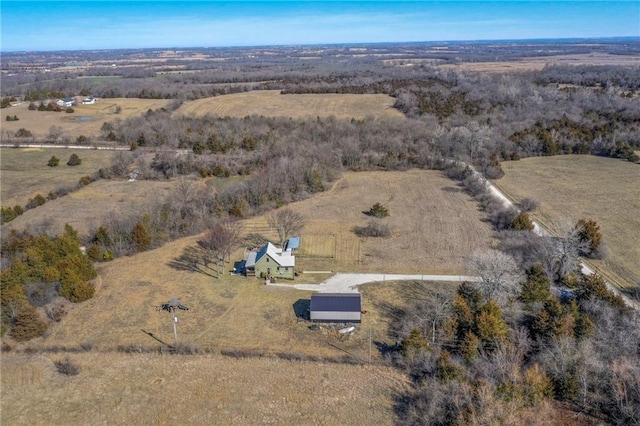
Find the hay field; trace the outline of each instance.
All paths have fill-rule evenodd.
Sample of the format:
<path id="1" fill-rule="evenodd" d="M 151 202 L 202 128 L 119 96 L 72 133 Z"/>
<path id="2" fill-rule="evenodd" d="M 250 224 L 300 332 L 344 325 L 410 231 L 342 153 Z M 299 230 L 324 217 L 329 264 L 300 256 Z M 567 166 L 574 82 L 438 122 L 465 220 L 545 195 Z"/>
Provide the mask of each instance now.
<path id="1" fill-rule="evenodd" d="M 295 94 L 281 95 L 279 90 L 268 90 L 266 91 L 254 91 L 208 98 L 187 102 L 175 111 L 175 115 L 187 115 L 202 116 L 208 114 L 216 116 L 244 117 L 250 115 L 260 115 L 270 117 L 289 117 L 294 118 L 323 117 L 334 116 L 338 118 L 350 118 L 363 119 L 369 116 L 376 118 L 402 118 L 404 114 L 393 108 L 394 99 L 389 96 L 380 94 Z"/>
<path id="2" fill-rule="evenodd" d="M 603 261 L 589 261 L 611 279 L 625 287 L 637 287 L 640 283 L 640 201 L 640 166 L 623 160 L 592 156 L 567 155 L 550 157 L 529 158 L 518 161 L 501 163 L 506 175 L 494 183 L 510 197 L 517 202 L 526 197 L 533 197 L 541 202 L 541 208 L 532 215 L 547 227 L 555 231 L 565 220 L 574 223 L 581 218 L 590 218 L 596 220 L 600 227 L 610 252 L 608 258 Z"/>
<path id="3" fill-rule="evenodd" d="M 404 172 L 368 172 L 348 173 L 328 191 L 317 195 L 310 200 L 292 204 L 292 208 L 311 219 L 302 233 L 301 255 L 305 254 L 305 234 L 312 234 L 313 241 L 317 241 L 321 235 L 326 235 L 328 247 L 335 238 L 335 261 L 332 267 L 342 271 L 358 271 L 400 273 L 465 274 L 465 258 L 475 250 L 488 247 L 492 241 L 492 231 L 490 226 L 482 221 L 483 217 L 476 203 L 450 180 L 437 171 L 411 170 Z M 388 238 L 359 238 L 352 232 L 353 226 L 365 226 L 369 219 L 364 213 L 377 201 L 388 207 L 390 216 L 382 220 L 391 227 L 392 235 Z M 314 259 L 302 259 L 306 262 Z"/>
<path id="4" fill-rule="evenodd" d="M 84 105 L 80 104 L 73 107 L 74 113 L 28 110 L 29 102 L 24 102 L 17 106 L 3 109 L 3 115 L 17 115 L 19 121 L 2 121 L 2 129 L 7 131 L 14 132 L 21 128 L 31 131 L 35 138 L 40 139 L 47 137 L 51 126 L 58 126 L 63 129 L 62 140 L 66 137 L 73 143 L 78 136 L 82 135 L 94 138 L 99 138 L 101 128 L 104 122 L 108 122 L 118 118 L 123 119 L 142 114 L 150 110 L 166 107 L 170 100 L 123 98 L 102 98 L 92 105 Z M 121 112 L 116 114 L 116 106 L 121 107 Z M 77 101 L 81 101 L 81 97 L 77 97 Z M 25 143 L 29 141 L 26 137 Z"/>
<path id="5" fill-rule="evenodd" d="M 93 174 L 101 168 L 110 166 L 114 155 L 113 151 L 93 150 L 25 148 L 1 148 L 0 153 L 0 171 L 2 178 L 0 182 L 0 199 L 3 207 L 19 205 L 24 206 L 28 200 L 39 193 L 44 196 L 58 187 L 77 184 L 81 177 Z M 71 167 L 65 164 L 73 153 L 78 155 L 82 161 L 80 165 Z M 57 167 L 47 167 L 48 160 L 54 155 L 61 160 Z"/>
<path id="6" fill-rule="evenodd" d="M 181 424 L 203 425 L 296 424 L 365 424 L 394 425 L 393 398 L 409 386 L 401 372 L 390 367 L 329 364 L 271 359 L 236 359 L 213 355 L 184 356 L 83 353 L 69 356 L 83 369 L 79 375 L 70 377 L 59 374 L 52 363 L 65 357 L 53 354 L 31 356 L 2 353 L 2 423 L 9 425 L 86 425 L 113 424 L 158 425 Z"/>
<path id="7" fill-rule="evenodd" d="M 542 70 L 547 65 L 609 65 L 636 66 L 640 65 L 640 57 L 631 55 L 617 55 L 606 53 L 596 52 L 587 54 L 572 54 L 547 56 L 524 58 L 518 60 L 499 62 L 464 62 L 457 64 L 443 64 L 438 66 L 447 69 L 453 69 L 476 72 L 490 72 L 503 73 L 510 72 Z"/>

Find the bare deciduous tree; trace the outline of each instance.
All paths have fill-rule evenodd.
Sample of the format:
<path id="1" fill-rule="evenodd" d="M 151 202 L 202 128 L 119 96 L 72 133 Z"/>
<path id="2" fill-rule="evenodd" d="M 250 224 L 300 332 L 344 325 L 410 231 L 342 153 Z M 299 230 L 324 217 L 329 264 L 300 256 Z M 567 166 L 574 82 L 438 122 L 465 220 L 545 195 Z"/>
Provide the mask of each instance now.
<path id="1" fill-rule="evenodd" d="M 479 276 L 481 280 L 477 285 L 487 299 L 492 299 L 501 304 L 507 301 L 509 297 L 515 295 L 523 276 L 514 258 L 507 254 L 498 250 L 488 250 L 490 251 L 477 252 L 472 255 L 469 261 L 469 267 L 472 273 Z"/>
<path id="2" fill-rule="evenodd" d="M 230 259 L 231 254 L 241 241 L 241 227 L 239 222 L 230 221 L 215 223 L 209 227 L 202 240 L 198 240 L 198 244 L 204 251 L 203 263 L 207 266 L 211 263 L 215 263 L 216 272 L 219 279 L 221 270 L 220 269 L 224 264 L 226 258 Z"/>
<path id="3" fill-rule="evenodd" d="M 568 223 L 564 223 L 559 226 L 559 232 L 560 236 L 554 240 L 553 260 L 554 278 L 560 280 L 573 272 L 577 271 L 580 265 L 579 258 L 580 253 L 587 249 L 587 242 L 580 239 L 580 229 Z"/>
<path id="4" fill-rule="evenodd" d="M 48 136 L 51 140 L 55 142 L 63 135 L 64 131 L 62 127 L 54 125 L 49 127 L 49 132 Z"/>
<path id="5" fill-rule="evenodd" d="M 306 217 L 290 209 L 279 209 L 269 214 L 268 219 L 269 225 L 277 231 L 280 240 L 279 242 L 281 247 L 289 237 L 300 232 L 306 223 Z"/>

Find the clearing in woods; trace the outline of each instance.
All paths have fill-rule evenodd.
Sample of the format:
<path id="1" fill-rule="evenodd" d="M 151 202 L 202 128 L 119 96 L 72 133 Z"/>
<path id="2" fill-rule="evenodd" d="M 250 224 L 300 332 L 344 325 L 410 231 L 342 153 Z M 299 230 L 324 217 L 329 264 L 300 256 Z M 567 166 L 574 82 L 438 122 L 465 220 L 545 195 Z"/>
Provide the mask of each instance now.
<path id="1" fill-rule="evenodd" d="M 299 118 L 335 116 L 337 118 L 350 118 L 363 119 L 369 116 L 377 118 L 403 118 L 404 114 L 393 108 L 394 100 L 391 96 L 379 94 L 292 94 L 282 95 L 279 90 L 262 90 L 201 99 L 184 103 L 173 114 L 201 116 L 208 114 L 218 116 L 243 117 L 253 115 L 257 115 L 269 117 L 284 117 Z"/>
<path id="2" fill-rule="evenodd" d="M 39 194 L 46 197 L 48 193 L 62 186 L 75 186 L 83 176 L 92 175 L 103 167 L 110 167 L 114 151 L 69 149 L 13 148 L 2 148 L 0 158 L 0 170 L 2 177 L 0 184 L 0 197 L 3 207 L 19 205 L 24 207 L 28 200 Z M 76 166 L 67 166 L 67 162 L 74 152 L 81 158 L 81 164 Z M 58 167 L 51 167 L 47 165 L 52 156 L 57 157 L 60 161 Z"/>
<path id="3" fill-rule="evenodd" d="M 540 208 L 532 216 L 546 227 L 554 231 L 567 222 L 573 223 L 582 218 L 593 219 L 599 224 L 609 251 L 607 258 L 602 261 L 588 261 L 613 282 L 629 288 L 639 287 L 640 279 L 640 198 L 640 165 L 616 159 L 586 155 L 567 155 L 563 156 L 528 158 L 518 161 L 501 163 L 506 175 L 493 183 L 517 203 L 526 197 L 532 197 L 541 202 Z"/>
<path id="4" fill-rule="evenodd" d="M 182 314 L 186 318 L 180 327 L 189 342 L 200 347 L 260 349 L 279 352 L 285 347 L 294 352 L 318 354 L 336 353 L 316 338 L 308 335 L 306 325 L 299 325 L 296 317 L 300 300 L 308 300 L 310 293 L 288 288 L 266 287 L 257 279 L 250 279 L 225 273 L 220 279 L 194 271 L 176 260 L 186 249 L 195 245 L 199 235 L 168 243 L 160 248 L 99 265 L 96 296 L 87 302 L 72 306 L 65 321 L 53 325 L 50 336 L 42 344 L 79 345 L 90 340 L 101 346 L 156 344 L 141 329 L 166 335 L 171 326 L 167 312 L 156 312 L 155 307 L 173 297 L 180 297 L 192 310 Z M 290 208 L 309 217 L 301 236 L 303 242 L 307 233 L 313 235 L 319 248 L 336 242 L 335 258 L 297 257 L 296 270 L 397 273 L 465 274 L 466 258 L 476 250 L 486 249 L 492 243 L 492 231 L 473 200 L 438 171 L 411 170 L 406 172 L 370 172 L 348 173 L 327 192 L 307 200 L 291 204 Z M 363 213 L 375 202 L 381 202 L 389 207 L 390 216 L 386 219 L 392 230 L 392 237 L 359 239 L 350 231 L 354 226 L 366 224 L 368 219 Z M 247 234 L 266 225 L 256 218 L 257 225 L 244 227 Z M 302 273 L 294 282 L 307 283 L 312 277 Z M 242 259 L 244 247 L 232 255 L 232 262 Z M 233 263 L 225 265 L 225 272 L 233 267 Z M 80 324 L 94 324 L 86 328 Z"/>
<path id="5" fill-rule="evenodd" d="M 7 115 L 18 115 L 19 121 L 2 122 L 3 130 L 14 132 L 21 128 L 29 129 L 35 138 L 42 139 L 49 135 L 51 126 L 60 126 L 63 131 L 60 140 L 68 139 L 70 143 L 75 143 L 78 136 L 82 135 L 93 138 L 100 138 L 102 124 L 117 119 L 124 119 L 142 114 L 148 111 L 166 107 L 171 100 L 157 99 L 113 98 L 102 98 L 97 100 L 95 104 L 89 105 L 79 104 L 73 107 L 74 113 L 28 110 L 29 102 L 23 102 L 18 106 L 2 109 Z M 31 138 L 24 138 L 24 143 L 29 143 Z M 77 102 L 81 101 L 82 97 L 76 97 Z"/>
<path id="6" fill-rule="evenodd" d="M 2 373 L 3 386 L 2 411 L 4 420 L 11 419 L 11 424 L 32 424 L 34 419 L 47 418 L 61 424 L 75 424 L 80 413 L 91 412 L 83 421 L 124 423 L 145 418 L 161 423 L 195 418 L 207 420 L 213 406 L 217 418 L 228 424 L 250 424 L 269 419 L 282 425 L 302 418 L 332 424 L 340 423 L 393 424 L 393 399 L 407 384 L 404 375 L 387 367 L 273 359 L 279 357 L 343 360 L 367 363 L 370 353 L 375 364 L 384 356 L 370 345 L 370 330 L 373 341 L 394 345 L 390 314 L 381 307 L 382 298 L 399 307 L 407 301 L 406 287 L 414 295 L 427 288 L 443 288 L 453 292 L 457 283 L 387 283 L 364 290 L 362 323 L 352 335 L 345 336 L 332 329 L 310 330 L 307 322 L 299 321 L 309 307 L 310 292 L 290 288 L 265 286 L 261 280 L 226 273 L 234 264 L 227 264 L 219 280 L 208 274 L 196 272 L 176 260 L 188 248 L 195 245 L 199 235 L 170 242 L 160 248 L 99 265 L 95 297 L 78 305 L 68 305 L 64 320 L 51 325 L 46 337 L 15 345 L 14 349 L 44 350 L 40 355 L 26 356 L 17 353 L 3 354 Z M 485 249 L 492 241 L 492 228 L 484 222 L 475 202 L 439 171 L 412 170 L 405 172 L 374 172 L 346 173 L 329 191 L 289 206 L 310 219 L 301 234 L 302 242 L 310 235 L 306 254 L 297 259 L 300 269 L 405 272 L 464 273 L 465 258 L 476 249 Z M 213 354 L 171 357 L 152 354 L 121 354 L 117 351 L 158 351 L 162 344 L 173 344 L 172 315 L 155 307 L 175 296 L 191 309 L 178 312 L 178 342 L 185 347 Z M 392 227 L 392 237 L 363 239 L 353 236 L 352 226 L 366 224 L 368 217 L 364 213 L 377 201 L 389 207 L 390 216 L 384 220 Z M 68 355 L 83 368 L 78 379 L 59 375 L 52 363 L 66 356 L 45 351 L 52 347 L 93 348 L 91 352 Z M 245 222 L 245 232 L 268 233 L 264 216 Z M 220 354 L 260 354 L 261 358 L 231 359 Z M 244 249 L 240 248 L 232 257 L 232 261 L 241 259 Z M 294 282 L 309 282 L 310 274 L 303 274 Z M 5 397 L 8 382 L 18 382 Z M 334 257 L 310 257 L 314 254 Z"/>

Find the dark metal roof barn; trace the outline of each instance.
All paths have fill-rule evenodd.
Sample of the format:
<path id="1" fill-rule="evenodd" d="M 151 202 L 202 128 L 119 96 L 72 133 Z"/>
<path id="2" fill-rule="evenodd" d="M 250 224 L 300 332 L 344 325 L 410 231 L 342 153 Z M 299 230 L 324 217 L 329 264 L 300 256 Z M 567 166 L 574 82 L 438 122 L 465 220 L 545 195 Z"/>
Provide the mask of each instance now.
<path id="1" fill-rule="evenodd" d="M 361 322 L 361 295 L 358 293 L 316 293 L 311 295 L 310 310 L 310 318 L 312 321 L 335 322 Z"/>

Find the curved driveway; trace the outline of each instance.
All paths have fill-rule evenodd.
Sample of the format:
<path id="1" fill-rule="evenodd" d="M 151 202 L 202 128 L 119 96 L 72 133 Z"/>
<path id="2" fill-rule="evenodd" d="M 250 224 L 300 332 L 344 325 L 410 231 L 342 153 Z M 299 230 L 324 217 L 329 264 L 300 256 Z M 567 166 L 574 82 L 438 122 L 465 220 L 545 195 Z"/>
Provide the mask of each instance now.
<path id="1" fill-rule="evenodd" d="M 269 284 L 273 286 L 292 287 L 299 290 L 315 291 L 322 293 L 359 293 L 358 286 L 367 283 L 375 283 L 389 281 L 432 281 L 455 282 L 461 282 L 465 281 L 472 282 L 476 282 L 480 281 L 480 277 L 453 275 L 426 275 L 384 274 L 362 273 L 337 273 L 320 284 L 296 284 L 292 285 L 284 284 Z"/>

